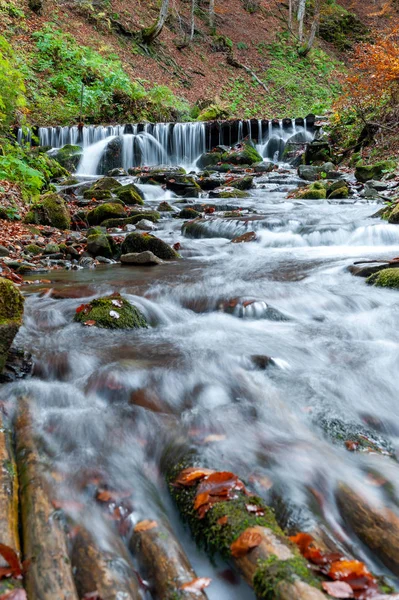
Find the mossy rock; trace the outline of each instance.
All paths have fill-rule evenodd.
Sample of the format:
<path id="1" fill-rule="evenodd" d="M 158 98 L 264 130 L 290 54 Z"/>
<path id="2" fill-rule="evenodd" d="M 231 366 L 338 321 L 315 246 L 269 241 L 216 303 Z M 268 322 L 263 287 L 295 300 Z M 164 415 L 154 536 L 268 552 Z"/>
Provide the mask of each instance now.
<path id="1" fill-rule="evenodd" d="M 54 243 L 48 243 L 44 249 L 43 253 L 46 255 L 60 253 L 60 247 L 58 244 Z"/>
<path id="2" fill-rule="evenodd" d="M 63 168 L 70 172 L 75 172 L 79 164 L 83 152 L 81 147 L 76 145 L 70 145 L 68 144 L 58 150 L 52 154 L 51 158 L 55 159 Z"/>
<path id="3" fill-rule="evenodd" d="M 219 152 L 209 152 L 201 155 L 197 161 L 196 166 L 200 169 L 205 169 L 209 167 L 214 166 L 223 161 L 222 160 L 223 153 Z"/>
<path id="4" fill-rule="evenodd" d="M 322 15 L 319 28 L 319 34 L 321 38 L 328 42 L 333 44 L 339 51 L 346 51 L 351 49 L 353 45 L 367 39 L 369 35 L 369 30 L 355 14 L 348 12 L 341 6 L 335 5 L 337 9 L 326 15 Z"/>
<path id="5" fill-rule="evenodd" d="M 119 227 L 130 224 L 134 225 L 140 221 L 140 220 L 145 219 L 154 223 L 158 222 L 159 218 L 159 214 L 156 212 L 151 212 L 147 213 L 143 212 L 142 213 L 134 215 L 130 217 L 123 219 L 108 219 L 102 222 L 102 226 L 106 228 Z"/>
<path id="6" fill-rule="evenodd" d="M 106 258 L 113 258 L 113 252 L 110 241 L 108 236 L 102 233 L 97 233 L 92 235 L 88 236 L 87 241 L 87 250 L 93 257 L 102 256 Z"/>
<path id="7" fill-rule="evenodd" d="M 373 274 L 366 279 L 366 283 L 379 287 L 384 287 L 394 289 L 399 289 L 399 269 L 395 268 L 389 268 L 387 269 L 383 269 Z"/>
<path id="8" fill-rule="evenodd" d="M 326 199 L 327 195 L 326 186 L 321 182 L 314 182 L 314 183 L 304 188 L 299 188 L 296 193 L 296 198 L 301 199 L 315 199 L 317 200 Z"/>
<path id="9" fill-rule="evenodd" d="M 94 321 L 96 326 L 100 328 L 111 329 L 125 329 L 146 328 L 148 325 L 144 315 L 132 304 L 118 294 L 113 295 L 96 299 L 91 301 L 84 310 L 76 313 L 74 319 L 75 321 L 83 324 L 89 321 Z M 115 313 L 120 316 L 115 317 Z"/>
<path id="10" fill-rule="evenodd" d="M 148 250 L 163 260 L 173 260 L 179 258 L 178 253 L 170 246 L 155 236 L 148 233 L 141 234 L 134 232 L 126 236 L 121 248 L 122 254 L 136 253 L 140 253 Z"/>
<path id="11" fill-rule="evenodd" d="M 390 224 L 399 224 L 399 203 L 397 203 L 391 208 L 386 211 L 386 216 L 384 213 L 384 218 L 386 218 Z"/>
<path id="12" fill-rule="evenodd" d="M 44 249 L 35 244 L 30 244 L 26 246 L 25 247 L 25 251 L 29 253 L 34 256 L 36 256 L 42 254 L 43 250 Z"/>
<path id="13" fill-rule="evenodd" d="M 195 210 L 191 208 L 187 207 L 187 208 L 182 209 L 179 214 L 178 217 L 182 219 L 194 219 L 200 216 L 200 213 Z"/>
<path id="14" fill-rule="evenodd" d="M 349 190 L 348 186 L 344 185 L 341 186 L 332 191 L 327 193 L 327 198 L 330 199 L 347 199 L 349 196 Z"/>
<path id="15" fill-rule="evenodd" d="M 98 206 L 87 213 L 87 222 L 91 225 L 100 225 L 104 221 L 108 219 L 122 219 L 126 217 L 126 213 L 124 207 L 117 203 L 105 203 Z"/>
<path id="16" fill-rule="evenodd" d="M 125 186 L 118 188 L 115 192 L 118 198 L 122 200 L 125 204 L 130 205 L 144 205 L 143 195 L 137 186 L 132 183 Z"/>
<path id="17" fill-rule="evenodd" d="M 242 190 L 226 188 L 227 189 L 222 189 L 217 193 L 217 197 L 220 198 L 226 199 L 233 198 L 247 198 L 248 194 Z"/>
<path id="18" fill-rule="evenodd" d="M 94 226 L 96 227 L 90 227 L 87 231 L 87 237 L 93 235 L 106 233 L 106 229 L 104 226 L 100 227 L 98 226 Z"/>
<path id="19" fill-rule="evenodd" d="M 174 212 L 174 210 L 173 208 L 168 202 L 164 201 L 158 205 L 157 210 L 160 212 Z"/>
<path id="20" fill-rule="evenodd" d="M 40 202 L 36 205 L 32 207 L 25 217 L 24 222 L 33 224 L 48 225 L 62 230 L 70 228 L 71 220 L 69 212 L 63 199 L 57 193 L 48 193 L 40 197 Z"/>
<path id="21" fill-rule="evenodd" d="M 235 165 L 250 165 L 262 162 L 262 158 L 256 149 L 253 145 L 249 143 L 245 143 L 242 148 L 238 150 L 234 150 L 230 153 L 224 153 L 222 156 L 222 162 L 229 163 Z"/>
<path id="22" fill-rule="evenodd" d="M 112 196 L 112 192 L 122 187 L 122 184 L 114 178 L 110 177 L 105 177 L 96 181 L 89 189 L 85 190 L 83 194 L 84 198 L 89 198 L 106 199 Z M 102 191 L 104 194 L 104 198 L 100 198 Z"/>
<path id="23" fill-rule="evenodd" d="M 216 104 L 211 104 L 206 108 L 202 110 L 197 118 L 197 121 L 202 121 L 202 122 L 227 119 L 229 117 L 229 113 L 227 109 L 220 105 Z"/>
<path id="24" fill-rule="evenodd" d="M 253 186 L 253 179 L 255 179 L 251 176 L 246 176 L 236 181 L 229 183 L 229 186 L 242 191 L 248 190 L 252 188 Z"/>
<path id="25" fill-rule="evenodd" d="M 300 580 L 318 589 L 322 589 L 320 583 L 308 568 L 306 559 L 298 555 L 286 560 L 280 560 L 277 556 L 272 554 L 268 559 L 260 562 L 253 579 L 253 585 L 257 600 L 276 600 L 279 596 L 279 587 L 282 582 L 291 583 Z"/>
<path id="26" fill-rule="evenodd" d="M 111 192 L 107 190 L 97 190 L 90 188 L 89 189 L 84 191 L 82 196 L 86 199 L 95 199 L 99 201 L 109 200 L 113 197 Z"/>
<path id="27" fill-rule="evenodd" d="M 0 374 L 3 369 L 6 362 L 9 349 L 22 323 L 24 304 L 24 300 L 21 293 L 13 283 L 6 279 L 0 277 Z"/>
<path id="28" fill-rule="evenodd" d="M 380 180 L 384 174 L 393 171 L 397 166 L 397 162 L 390 160 L 376 162 L 371 165 L 359 165 L 356 167 L 355 174 L 356 179 L 361 182 L 364 183 L 371 180 Z"/>

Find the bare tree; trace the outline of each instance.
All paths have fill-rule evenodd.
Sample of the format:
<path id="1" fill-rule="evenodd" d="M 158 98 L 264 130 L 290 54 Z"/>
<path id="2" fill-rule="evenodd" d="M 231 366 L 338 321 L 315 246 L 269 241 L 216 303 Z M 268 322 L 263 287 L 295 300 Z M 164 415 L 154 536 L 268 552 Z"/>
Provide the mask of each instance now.
<path id="1" fill-rule="evenodd" d="M 191 13 L 191 26 L 190 41 L 193 41 L 195 32 L 195 14 L 196 4 L 196 0 L 192 0 Z"/>
<path id="2" fill-rule="evenodd" d="M 153 42 L 161 33 L 168 15 L 169 4 L 169 0 L 162 0 L 162 2 L 158 19 L 156 23 L 150 27 L 145 29 L 141 32 L 141 36 L 144 43 L 149 44 Z"/>
<path id="3" fill-rule="evenodd" d="M 304 21 L 306 8 L 306 0 L 299 0 L 298 7 L 297 17 L 298 21 L 298 36 L 301 43 L 303 40 Z"/>
<path id="4" fill-rule="evenodd" d="M 301 55 L 306 56 L 313 46 L 315 39 L 320 23 L 321 0 L 316 0 L 314 10 L 313 21 L 311 27 L 308 40 L 305 45 L 300 52 Z"/>
<path id="5" fill-rule="evenodd" d="M 209 0 L 209 23 L 211 28 L 214 28 L 215 22 L 215 0 Z"/>

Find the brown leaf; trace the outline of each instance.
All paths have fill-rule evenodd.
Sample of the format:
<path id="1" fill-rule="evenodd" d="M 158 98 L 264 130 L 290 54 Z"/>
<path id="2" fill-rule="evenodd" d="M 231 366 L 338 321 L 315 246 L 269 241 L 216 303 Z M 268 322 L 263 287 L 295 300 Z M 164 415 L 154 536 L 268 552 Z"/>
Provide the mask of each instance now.
<path id="1" fill-rule="evenodd" d="M 134 531 L 137 532 L 147 531 L 155 528 L 158 527 L 158 523 L 156 521 L 144 520 L 140 522 L 134 527 Z"/>
<path id="2" fill-rule="evenodd" d="M 87 320 L 89 321 L 85 321 L 84 324 L 85 326 L 89 326 L 90 327 L 95 325 L 96 323 L 96 321 L 94 320 Z"/>
<path id="3" fill-rule="evenodd" d="M 348 583 L 337 581 L 331 582 L 323 582 L 322 586 L 325 592 L 326 592 L 331 596 L 335 598 L 345 599 L 354 597 L 352 589 Z"/>
<path id="4" fill-rule="evenodd" d="M 193 486 L 196 482 L 211 474 L 215 472 L 209 469 L 193 467 L 183 469 L 174 483 L 184 486 Z"/>
<path id="5" fill-rule="evenodd" d="M 347 450 L 352 451 L 352 452 L 357 450 L 359 446 L 359 443 L 351 440 L 346 440 L 345 443 Z"/>
<path id="6" fill-rule="evenodd" d="M 131 497 L 133 491 L 129 490 L 120 492 L 113 490 L 100 490 L 97 492 L 96 499 L 97 501 L 106 503 L 115 502 Z"/>
<path id="7" fill-rule="evenodd" d="M 210 578 L 202 577 L 201 578 L 197 578 L 189 582 L 182 585 L 180 589 L 184 590 L 188 592 L 194 592 L 200 591 L 209 586 L 212 580 Z"/>
<path id="8" fill-rule="evenodd" d="M 230 547 L 231 551 L 233 557 L 238 558 L 244 556 L 252 549 L 260 545 L 262 541 L 262 537 L 260 533 L 253 528 L 248 528 L 240 535 L 236 541 L 232 543 Z"/>
<path id="9" fill-rule="evenodd" d="M 20 561 L 15 551 L 10 547 L 6 545 L 0 543 L 0 554 L 6 561 L 10 567 L 12 571 L 12 575 L 17 578 L 22 576 L 22 569 Z"/>
<path id="10" fill-rule="evenodd" d="M 222 526 L 226 525 L 228 522 L 228 515 L 221 517 L 217 520 L 217 524 L 221 525 Z"/>
<path id="11" fill-rule="evenodd" d="M 0 596 L 0 600 L 27 600 L 27 596 L 25 590 L 23 589 L 14 589 L 16 590 L 9 591 L 5 593 Z"/>

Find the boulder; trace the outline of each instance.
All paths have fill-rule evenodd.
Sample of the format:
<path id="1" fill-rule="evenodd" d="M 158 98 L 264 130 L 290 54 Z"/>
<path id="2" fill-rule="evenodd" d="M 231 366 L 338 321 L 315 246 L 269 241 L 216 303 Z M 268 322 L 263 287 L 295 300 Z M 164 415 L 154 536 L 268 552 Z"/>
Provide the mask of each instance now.
<path id="1" fill-rule="evenodd" d="M 110 241 L 108 236 L 102 233 L 98 233 L 88 236 L 87 241 L 87 252 L 94 257 L 101 256 L 108 258 L 112 258 L 113 254 Z"/>
<path id="2" fill-rule="evenodd" d="M 327 190 L 326 195 L 328 199 L 345 199 L 349 197 L 349 187 L 348 183 L 344 180 L 339 180 L 328 186 Z"/>
<path id="3" fill-rule="evenodd" d="M 201 155 L 197 161 L 196 167 L 200 169 L 205 169 L 209 167 L 214 166 L 221 162 L 222 162 L 222 158 L 223 154 L 222 152 L 209 152 Z"/>
<path id="4" fill-rule="evenodd" d="M 70 172 L 75 172 L 78 166 L 83 153 L 82 148 L 76 145 L 69 145 L 69 144 L 51 153 L 51 157 L 57 161 L 60 165 Z"/>
<path id="5" fill-rule="evenodd" d="M 148 325 L 144 315 L 132 304 L 118 294 L 113 294 L 110 296 L 94 299 L 88 304 L 80 306 L 77 310 L 74 319 L 77 322 L 101 328 L 112 329 L 125 329 L 146 328 Z"/>
<path id="6" fill-rule="evenodd" d="M 174 212 L 174 210 L 170 204 L 168 202 L 164 201 L 158 205 L 157 210 L 160 212 Z"/>
<path id="7" fill-rule="evenodd" d="M 164 262 L 150 251 L 145 251 L 140 253 L 131 253 L 125 254 L 121 256 L 120 260 L 122 264 L 149 265 L 156 265 L 161 264 Z"/>
<path id="8" fill-rule="evenodd" d="M 192 208 L 187 207 L 182 209 L 179 214 L 178 217 L 184 219 L 194 219 L 200 216 L 200 213 L 195 210 Z"/>
<path id="9" fill-rule="evenodd" d="M 60 229 L 69 229 L 71 222 L 70 214 L 62 197 L 55 193 L 51 192 L 40 197 L 39 203 L 32 207 L 30 211 L 25 216 L 24 223 L 47 225 Z"/>
<path id="10" fill-rule="evenodd" d="M 98 180 L 90 187 L 83 192 L 83 197 L 88 199 L 95 198 L 99 200 L 107 199 L 112 197 L 112 192 L 123 186 L 115 179 L 111 177 L 105 177 Z"/>
<path id="11" fill-rule="evenodd" d="M 331 149 L 330 145 L 327 141 L 321 140 L 315 140 L 308 145 L 305 154 L 304 159 L 306 165 L 310 165 L 317 162 L 325 162 L 331 160 Z"/>
<path id="12" fill-rule="evenodd" d="M 176 194 L 180 196 L 191 197 L 198 197 L 201 189 L 193 177 L 184 175 L 176 175 L 166 178 L 165 182 L 167 189 L 171 190 Z"/>
<path id="13" fill-rule="evenodd" d="M 46 245 L 43 251 L 43 254 L 47 255 L 51 254 L 55 254 L 60 252 L 60 247 L 58 244 L 54 243 L 50 243 Z"/>
<path id="14" fill-rule="evenodd" d="M 315 182 L 310 185 L 303 188 L 299 188 L 294 196 L 298 199 L 313 199 L 317 200 L 322 199 L 326 199 L 327 196 L 326 191 L 326 186 L 321 182 Z"/>
<path id="15" fill-rule="evenodd" d="M 12 283 L 6 279 L 0 277 L 0 374 L 3 369 L 7 359 L 8 352 L 15 337 L 22 323 L 24 300 L 18 288 Z"/>
<path id="16" fill-rule="evenodd" d="M 399 268 L 388 268 L 377 271 L 378 272 L 371 275 L 366 279 L 366 283 L 376 286 L 381 287 L 385 287 L 395 289 L 399 289 Z"/>
<path id="17" fill-rule="evenodd" d="M 389 173 L 395 169 L 397 165 L 395 161 L 389 160 L 377 162 L 371 165 L 356 165 L 355 176 L 358 181 L 364 183 L 370 180 L 380 180 L 385 173 Z"/>
<path id="18" fill-rule="evenodd" d="M 122 254 L 140 253 L 148 250 L 163 260 L 173 260 L 179 258 L 178 253 L 170 246 L 165 242 L 154 236 L 148 233 L 141 234 L 133 232 L 127 235 L 121 247 Z"/>
<path id="19" fill-rule="evenodd" d="M 124 207 L 119 204 L 115 203 L 105 203 L 98 206 L 87 213 L 87 220 L 90 225 L 99 225 L 105 221 L 109 219 L 122 219 L 126 217 L 126 213 Z"/>
<path id="20" fill-rule="evenodd" d="M 254 169 L 255 173 L 268 173 L 274 170 L 274 164 L 271 162 L 260 162 L 252 165 Z"/>
<path id="21" fill-rule="evenodd" d="M 143 195 L 139 188 L 135 184 L 131 183 L 130 184 L 120 187 L 116 189 L 115 193 L 119 199 L 123 201 L 126 205 L 144 205 Z"/>
<path id="22" fill-rule="evenodd" d="M 232 187 L 221 187 L 214 190 L 209 193 L 209 197 L 216 198 L 247 198 L 248 194 L 244 191 L 236 189 Z"/>
<path id="23" fill-rule="evenodd" d="M 386 218 L 390 224 L 399 224 L 399 203 L 396 203 L 389 211 Z"/>
<path id="24" fill-rule="evenodd" d="M 10 253 L 8 249 L 1 245 L 0 246 L 0 258 L 6 257 L 9 256 Z"/>
<path id="25" fill-rule="evenodd" d="M 108 177 L 124 177 L 128 175 L 128 173 L 122 168 L 117 168 L 110 170 L 107 174 Z"/>
<path id="26" fill-rule="evenodd" d="M 143 211 L 135 214 L 130 213 L 132 216 L 123 219 L 113 218 L 103 221 L 102 226 L 108 229 L 114 227 L 123 227 L 127 225 L 136 225 L 139 221 L 144 219 L 153 223 L 155 223 L 159 220 L 160 216 L 158 212 L 154 211 L 148 213 Z"/>
<path id="27" fill-rule="evenodd" d="M 239 179 L 235 181 L 229 183 L 229 186 L 236 189 L 243 191 L 251 189 L 253 186 L 253 181 L 254 177 L 252 176 L 246 176 L 244 177 Z"/>
<path id="28" fill-rule="evenodd" d="M 118 136 L 110 141 L 107 146 L 103 154 L 99 164 L 99 173 L 107 173 L 115 169 L 119 169 L 121 167 L 123 160 L 123 136 Z"/>
<path id="29" fill-rule="evenodd" d="M 25 246 L 25 251 L 34 256 L 36 256 L 42 254 L 43 250 L 44 249 L 35 244 L 27 244 L 29 245 Z"/>
<path id="30" fill-rule="evenodd" d="M 250 165 L 262 162 L 262 158 L 254 146 L 250 142 L 246 142 L 236 146 L 231 152 L 225 153 L 222 156 L 222 162 L 228 163 L 236 165 Z"/>
<path id="31" fill-rule="evenodd" d="M 136 228 L 143 231 L 151 231 L 155 229 L 157 229 L 156 228 L 153 222 L 149 220 L 145 219 L 142 219 L 136 223 Z"/>

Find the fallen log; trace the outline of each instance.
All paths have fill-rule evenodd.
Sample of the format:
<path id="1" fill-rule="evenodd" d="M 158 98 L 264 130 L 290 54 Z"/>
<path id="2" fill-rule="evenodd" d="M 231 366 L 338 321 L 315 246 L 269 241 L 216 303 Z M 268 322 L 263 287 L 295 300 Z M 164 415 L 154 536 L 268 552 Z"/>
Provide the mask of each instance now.
<path id="1" fill-rule="evenodd" d="M 344 484 L 340 484 L 337 491 L 336 496 L 339 509 L 345 521 L 364 544 L 373 551 L 376 555 L 395 575 L 399 575 L 399 519 L 398 515 L 388 508 L 378 508 L 372 505 L 361 496 L 348 486 Z"/>
<path id="2" fill-rule="evenodd" d="M 320 591 L 321 584 L 308 567 L 307 562 L 292 544 L 277 524 L 273 511 L 259 497 L 249 493 L 242 482 L 232 473 L 213 471 L 180 463 L 178 467 L 166 470 L 169 489 L 182 517 L 189 524 L 194 540 L 212 555 L 218 553 L 228 560 L 232 560 L 245 579 L 254 589 L 258 600 L 264 600 L 276 595 L 283 600 L 325 600 L 325 595 Z"/>
<path id="3" fill-rule="evenodd" d="M 103 550 L 88 531 L 84 528 L 80 528 L 74 540 L 71 556 L 77 590 L 80 598 L 86 597 L 95 592 L 103 600 L 138 600 L 143 598 L 135 573 L 130 561 L 126 548 L 121 539 L 109 532 L 110 536 L 107 536 L 106 543 L 107 550 Z"/>
<path id="4" fill-rule="evenodd" d="M 170 529 L 162 523 L 157 521 L 141 521 L 135 527 L 129 545 L 132 553 L 136 556 L 146 578 L 149 582 L 151 591 L 155 600 L 173 600 L 177 598 L 184 600 L 205 600 L 208 596 L 202 591 L 191 592 L 184 589 L 184 585 L 196 580 L 196 576 L 182 547 Z"/>
<path id="5" fill-rule="evenodd" d="M 27 593 L 30 600 L 78 600 L 69 559 L 65 534 L 61 521 L 57 518 L 49 496 L 49 489 L 47 484 L 34 437 L 31 418 L 27 399 L 21 399 L 18 404 L 18 410 L 15 424 L 16 440 L 16 454 L 20 488 L 20 494 L 24 556 L 27 566 L 25 581 Z"/>

